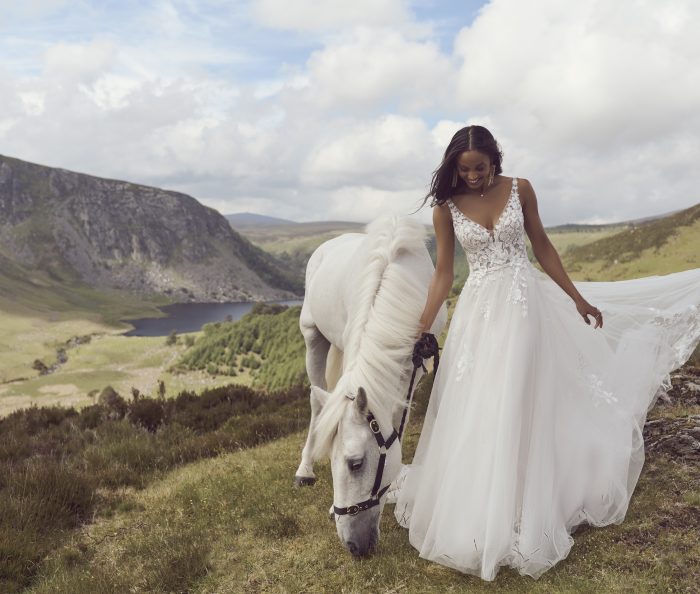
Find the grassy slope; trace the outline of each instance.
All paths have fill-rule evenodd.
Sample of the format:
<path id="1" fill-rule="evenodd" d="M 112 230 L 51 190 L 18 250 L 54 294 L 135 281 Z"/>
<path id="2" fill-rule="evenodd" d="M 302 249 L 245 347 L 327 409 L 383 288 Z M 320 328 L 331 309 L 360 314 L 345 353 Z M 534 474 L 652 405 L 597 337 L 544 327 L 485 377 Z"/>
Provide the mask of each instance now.
<path id="1" fill-rule="evenodd" d="M 573 278 L 584 280 L 617 280 L 680 271 L 700 266 L 700 204 L 660 220 L 626 230 L 612 236 L 590 244 L 573 248 L 564 255 L 564 263 Z"/>
<path id="2" fill-rule="evenodd" d="M 383 516 L 380 552 L 372 558 L 356 561 L 342 549 L 326 513 L 333 496 L 328 463 L 317 465 L 318 482 L 313 488 L 293 489 L 292 478 L 305 435 L 297 433 L 266 445 L 185 466 L 140 492 L 127 490 L 116 516 L 99 520 L 49 560 L 35 593 L 123 592 L 134 588 L 139 591 L 240 592 L 622 592 L 695 591 L 700 575 L 700 468 L 650 452 L 623 525 L 595 529 L 583 527 L 575 535 L 575 545 L 567 558 L 536 582 L 504 568 L 492 584 L 420 559 L 408 541 L 407 532 L 396 524 L 388 505 Z M 417 397 L 419 405 L 407 431 L 404 459 L 409 459 L 415 449 L 429 386 L 425 381 Z M 681 408 L 679 414 L 700 413 L 697 406 Z M 655 411 L 650 416 L 674 415 L 674 410 Z"/>

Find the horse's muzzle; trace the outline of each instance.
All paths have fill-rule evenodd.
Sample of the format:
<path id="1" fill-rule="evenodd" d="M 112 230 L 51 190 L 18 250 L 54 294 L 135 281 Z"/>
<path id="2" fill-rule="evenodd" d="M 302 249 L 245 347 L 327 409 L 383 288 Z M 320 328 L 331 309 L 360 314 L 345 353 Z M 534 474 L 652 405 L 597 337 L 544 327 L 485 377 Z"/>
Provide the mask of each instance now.
<path id="1" fill-rule="evenodd" d="M 360 542 L 350 541 L 346 542 L 345 545 L 349 552 L 356 558 L 366 557 L 371 555 L 376 552 L 378 541 L 378 535 L 375 533 L 368 539 Z"/>

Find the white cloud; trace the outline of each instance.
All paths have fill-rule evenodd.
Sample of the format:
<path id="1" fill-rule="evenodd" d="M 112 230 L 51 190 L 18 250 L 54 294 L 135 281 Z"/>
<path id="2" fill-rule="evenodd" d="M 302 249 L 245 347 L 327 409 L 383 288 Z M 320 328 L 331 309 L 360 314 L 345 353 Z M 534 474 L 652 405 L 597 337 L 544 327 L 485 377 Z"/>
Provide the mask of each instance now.
<path id="1" fill-rule="evenodd" d="M 406 112 L 416 113 L 443 103 L 447 94 L 452 91 L 452 69 L 449 57 L 445 56 L 434 43 L 427 41 L 412 41 L 396 30 L 358 27 L 343 39 L 331 42 L 310 56 L 307 65 L 310 82 L 306 96 L 307 101 L 322 109 L 366 109 L 375 110 L 385 108 L 388 104 Z"/>
<path id="2" fill-rule="evenodd" d="M 431 24 L 418 20 L 407 2 L 314 3 L 261 0 L 253 5 L 255 20 L 233 0 L 170 0 L 120 6 L 114 16 L 99 3 L 83 0 L 78 12 L 72 3 L 46 0 L 32 12 L 12 11 L 6 35 L 0 41 L 4 67 L 0 72 L 0 152 L 28 160 L 185 191 L 224 212 L 249 210 L 301 220 L 338 219 L 366 220 L 391 208 L 411 212 L 426 192 L 431 175 L 454 132 L 467 123 L 483 123 L 493 131 L 505 151 L 505 173 L 530 178 L 536 187 L 544 224 L 637 218 L 697 203 L 697 163 L 700 156 L 700 69 L 700 39 L 691 28 L 700 16 L 700 5 L 689 0 L 592 2 L 492 0 L 447 46 L 431 33 Z M 465 12 L 460 2 L 454 2 L 454 16 Z M 429 222 L 429 208 L 419 215 Z"/>
<path id="3" fill-rule="evenodd" d="M 389 115 L 370 122 L 349 123 L 340 130 L 334 129 L 329 137 L 311 150 L 302 170 L 302 181 L 306 186 L 329 188 L 346 185 L 361 185 L 383 190 L 415 188 L 423 182 L 420 172 L 430 165 L 425 158 L 430 154 L 432 135 L 422 119 L 393 115 Z"/>
<path id="4" fill-rule="evenodd" d="M 700 57 L 700 39 L 692 30 L 700 15 L 700 5 L 684 0 L 663 2 L 558 2 L 543 0 L 521 3 L 510 0 L 495 0 L 484 8 L 477 20 L 458 34 L 454 51 L 461 61 L 457 98 L 475 112 L 486 113 L 495 124 L 512 173 L 530 177 L 540 183 L 543 218 L 553 222 L 629 218 L 684 207 L 697 200 L 695 175 L 686 175 L 698 153 L 700 88 L 700 73 L 695 65 Z M 483 52 L 496 39 L 497 52 Z"/>
<path id="5" fill-rule="evenodd" d="M 351 2 L 346 0 L 295 0 L 293 4 L 286 0 L 255 0 L 254 9 L 257 18 L 266 26 L 281 29 L 289 29 L 303 31 L 324 31 L 358 25 L 385 26 L 394 26 L 408 21 L 410 16 L 402 0 L 355 0 Z"/>

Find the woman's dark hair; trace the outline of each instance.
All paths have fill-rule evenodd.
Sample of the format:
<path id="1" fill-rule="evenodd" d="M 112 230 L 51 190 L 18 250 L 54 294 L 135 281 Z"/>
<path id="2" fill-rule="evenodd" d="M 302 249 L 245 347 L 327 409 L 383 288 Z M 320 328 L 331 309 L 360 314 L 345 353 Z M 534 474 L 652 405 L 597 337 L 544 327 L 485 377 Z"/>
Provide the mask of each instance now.
<path id="1" fill-rule="evenodd" d="M 502 162 L 503 154 L 496 140 L 487 128 L 477 125 L 472 125 L 463 128 L 454 134 L 445 151 L 443 159 L 439 166 L 433 173 L 430 189 L 423 201 L 421 208 L 432 197 L 431 206 L 444 204 L 447 199 L 463 190 L 465 182 L 458 176 L 456 187 L 452 187 L 453 174 L 456 169 L 456 160 L 464 151 L 476 150 L 489 156 L 495 168 L 495 174 L 502 173 Z"/>

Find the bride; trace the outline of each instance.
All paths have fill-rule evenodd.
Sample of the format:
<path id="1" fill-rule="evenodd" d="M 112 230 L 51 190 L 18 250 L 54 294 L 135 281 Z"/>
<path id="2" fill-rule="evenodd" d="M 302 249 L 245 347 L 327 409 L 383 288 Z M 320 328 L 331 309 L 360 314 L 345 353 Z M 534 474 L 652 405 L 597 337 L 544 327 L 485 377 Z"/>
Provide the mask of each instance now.
<path id="1" fill-rule="evenodd" d="M 571 532 L 583 522 L 598 526 L 622 522 L 644 461 L 642 430 L 648 410 L 668 383 L 668 373 L 684 363 L 700 340 L 700 269 L 619 282 L 571 282 L 543 228 L 533 187 L 527 180 L 502 175 L 502 153 L 490 132 L 482 126 L 468 126 L 455 133 L 433 178 L 430 193 L 437 246 L 437 261 L 420 327 L 426 333 L 452 286 L 455 237 L 460 242 L 469 263 L 469 276 L 456 304 L 413 462 L 402 477 L 396 492 L 395 517 L 409 532 L 409 540 L 423 558 L 493 581 L 500 566 L 508 565 L 535 579 L 568 555 L 573 543 Z M 530 238 L 532 249 L 546 276 L 528 261 L 524 233 Z"/>

